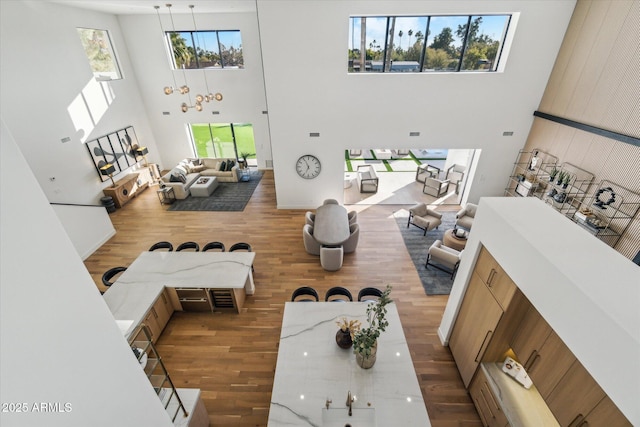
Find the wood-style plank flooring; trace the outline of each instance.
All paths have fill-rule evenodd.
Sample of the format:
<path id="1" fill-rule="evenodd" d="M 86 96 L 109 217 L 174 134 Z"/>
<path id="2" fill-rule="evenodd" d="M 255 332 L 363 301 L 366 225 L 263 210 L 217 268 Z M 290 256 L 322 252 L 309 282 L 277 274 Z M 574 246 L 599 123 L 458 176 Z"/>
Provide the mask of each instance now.
<path id="1" fill-rule="evenodd" d="M 460 378 L 449 349 L 441 345 L 436 333 L 448 296 L 426 296 L 391 213 L 406 206 L 391 205 L 349 206 L 359 212 L 360 238 L 357 252 L 345 256 L 343 268 L 336 272 L 327 272 L 321 268 L 318 258 L 304 252 L 301 233 L 304 222 L 304 210 L 277 210 L 273 172 L 267 171 L 244 212 L 168 212 L 166 206 L 160 206 L 153 186 L 110 216 L 118 233 L 84 262 L 100 290 L 104 290 L 101 280 L 102 273 L 113 266 L 127 266 L 142 252 L 159 240 L 169 240 L 175 245 L 191 240 L 204 244 L 216 240 L 224 242 L 228 247 L 235 242 L 244 241 L 250 243 L 256 253 L 255 272 L 256 294 L 248 297 L 242 313 L 175 313 L 159 340 L 158 348 L 177 387 L 200 388 L 212 426 L 266 426 L 278 348 L 279 337 L 284 305 L 295 288 L 306 285 L 315 287 L 322 296 L 330 286 L 346 286 L 356 295 L 360 287 L 393 285 L 392 297 L 397 305 L 427 408 L 433 427 L 480 426 L 480 421 Z"/>

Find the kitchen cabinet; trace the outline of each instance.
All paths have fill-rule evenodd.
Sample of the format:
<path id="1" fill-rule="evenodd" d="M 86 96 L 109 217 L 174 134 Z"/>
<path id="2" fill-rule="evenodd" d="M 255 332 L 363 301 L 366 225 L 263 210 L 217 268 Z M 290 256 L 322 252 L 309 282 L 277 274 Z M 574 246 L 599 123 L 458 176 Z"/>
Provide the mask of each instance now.
<path id="1" fill-rule="evenodd" d="M 572 427 L 602 426 L 621 427 L 632 427 L 632 425 L 607 395 L 596 406 L 586 417 L 577 419 L 571 426 Z"/>
<path id="2" fill-rule="evenodd" d="M 156 342 L 162 332 L 169 321 L 171 316 L 173 313 L 173 307 L 165 289 L 163 290 L 154 302 L 150 309 L 147 312 L 142 322 L 148 327 L 152 341 Z"/>
<path id="3" fill-rule="evenodd" d="M 478 412 L 482 422 L 485 427 L 505 427 L 509 425 L 508 421 L 498 401 L 492 391 L 483 369 L 478 369 L 477 373 L 474 378 L 469 388 L 469 392 Z"/>
<path id="4" fill-rule="evenodd" d="M 556 387 L 545 400 L 561 426 L 574 427 L 580 426 L 587 416 L 605 396 L 605 393 L 587 371 L 580 362 L 576 360 L 571 366 Z M 608 422 L 604 425 L 613 425 Z"/>
<path id="5" fill-rule="evenodd" d="M 467 388 L 473 376 L 491 339 L 493 333 L 503 313 L 502 309 L 480 277 L 474 271 L 467 290 L 449 341 L 449 346 L 464 383 Z"/>
<path id="6" fill-rule="evenodd" d="M 481 250 L 476 263 L 475 270 L 482 280 L 486 285 L 496 300 L 505 311 L 514 295 L 517 288 L 515 284 L 484 246 Z"/>
<path id="7" fill-rule="evenodd" d="M 536 386 L 543 399 L 547 397 L 555 387 L 576 359 L 573 354 L 532 305 L 527 311 L 511 343 L 511 347 L 520 362 Z"/>
<path id="8" fill-rule="evenodd" d="M 151 307 L 146 314 L 143 320 L 143 324 L 148 328 L 150 337 L 153 342 L 156 342 L 159 337 L 161 333 L 162 329 L 158 320 L 159 318 L 158 314 L 154 307 Z"/>

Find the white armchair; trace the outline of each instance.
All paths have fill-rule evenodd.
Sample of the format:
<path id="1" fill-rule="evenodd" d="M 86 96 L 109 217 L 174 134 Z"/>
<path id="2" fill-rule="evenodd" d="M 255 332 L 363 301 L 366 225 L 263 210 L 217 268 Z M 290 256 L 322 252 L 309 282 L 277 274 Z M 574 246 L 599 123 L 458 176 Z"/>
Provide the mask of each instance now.
<path id="1" fill-rule="evenodd" d="M 448 168 L 446 174 L 445 179 L 449 180 L 453 184 L 456 186 L 456 194 L 458 194 L 460 185 L 464 179 L 464 175 L 466 170 L 466 166 L 458 164 L 454 164 Z"/>
<path id="2" fill-rule="evenodd" d="M 433 166 L 429 164 L 423 164 L 417 167 L 415 179 L 416 181 L 424 183 L 427 178 L 438 178 L 441 171 L 439 167 Z"/>
<path id="3" fill-rule="evenodd" d="M 450 180 L 441 180 L 434 178 L 427 178 L 424 183 L 423 189 L 423 193 L 436 197 L 440 197 L 442 195 L 447 193 L 448 191 Z"/>
<path id="4" fill-rule="evenodd" d="M 467 203 L 464 208 L 461 209 L 456 215 L 456 226 L 463 228 L 470 231 L 472 227 L 473 222 L 477 209 L 477 204 Z"/>
<path id="5" fill-rule="evenodd" d="M 437 228 L 442 222 L 442 214 L 434 210 L 430 209 L 423 203 L 418 203 L 409 209 L 409 219 L 406 227 L 413 225 L 424 230 L 424 236 L 426 232 Z"/>
<path id="6" fill-rule="evenodd" d="M 321 245 L 313 236 L 313 227 L 306 223 L 303 227 L 303 240 L 305 249 L 309 254 L 319 256 L 320 254 Z"/>
<path id="7" fill-rule="evenodd" d="M 462 252 L 446 246 L 440 240 L 436 240 L 431 246 L 428 251 L 427 260 L 425 266 L 427 269 L 429 265 L 446 272 L 451 273 L 451 278 L 454 279 L 459 265 Z"/>

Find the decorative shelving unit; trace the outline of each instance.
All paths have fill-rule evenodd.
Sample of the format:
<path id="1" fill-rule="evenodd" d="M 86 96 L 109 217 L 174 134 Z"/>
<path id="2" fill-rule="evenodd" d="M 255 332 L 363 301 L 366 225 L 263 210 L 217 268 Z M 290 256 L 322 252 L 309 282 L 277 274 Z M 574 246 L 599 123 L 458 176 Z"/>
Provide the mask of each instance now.
<path id="1" fill-rule="evenodd" d="M 520 150 L 515 162 L 505 190 L 505 196 L 522 197 L 538 195 L 541 192 L 540 183 L 548 179 L 549 174 L 552 169 L 557 166 L 558 158 L 539 149 L 534 149 L 530 151 L 526 150 Z"/>
<path id="2" fill-rule="evenodd" d="M 132 333 L 129 343 L 135 356 L 138 360 L 165 409 L 174 423 L 175 423 L 179 415 L 181 411 L 186 419 L 189 415 L 165 367 L 165 366 L 152 341 L 151 334 L 146 326 L 143 324 Z"/>
<path id="3" fill-rule="evenodd" d="M 545 189 L 535 194 L 540 198 L 568 217 L 572 217 L 579 207 L 585 198 L 594 178 L 594 174 L 567 162 L 566 162 L 555 168 L 557 174 L 552 180 L 553 168 L 547 171 L 546 175 L 538 177 L 542 180 L 537 188 Z M 563 182 L 558 181 L 558 177 L 566 177 Z"/>
<path id="4" fill-rule="evenodd" d="M 571 219 L 595 236 L 609 245 L 614 247 L 640 209 L 640 194 L 607 180 L 603 180 L 598 184 L 597 189 L 580 203 L 577 210 L 572 214 Z"/>

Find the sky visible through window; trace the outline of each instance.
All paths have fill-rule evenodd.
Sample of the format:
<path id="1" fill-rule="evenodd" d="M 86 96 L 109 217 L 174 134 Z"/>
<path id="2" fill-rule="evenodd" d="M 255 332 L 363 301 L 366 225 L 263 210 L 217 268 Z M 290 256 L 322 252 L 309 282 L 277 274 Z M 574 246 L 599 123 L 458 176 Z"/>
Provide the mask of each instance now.
<path id="1" fill-rule="evenodd" d="M 427 17 L 410 17 L 398 16 L 396 19 L 394 44 L 406 50 L 415 40 L 415 35 L 419 30 L 424 35 L 427 23 Z M 431 43 L 434 37 L 441 33 L 443 28 L 447 27 L 451 28 L 456 46 L 462 42 L 455 34 L 458 26 L 467 22 L 467 15 L 458 15 L 456 16 L 432 16 L 427 43 Z M 383 17 L 367 17 L 366 28 L 366 47 L 379 45 L 384 46 L 387 21 L 387 16 Z M 502 40 L 507 16 L 503 15 L 473 15 L 473 17 L 482 16 L 481 34 L 485 34 L 494 40 Z M 355 48 L 359 50 L 360 31 L 361 20 L 352 18 L 349 39 L 349 49 Z M 403 35 L 400 39 L 398 35 L 399 31 L 403 31 Z M 410 30 L 412 30 L 412 36 L 408 36 Z"/>

